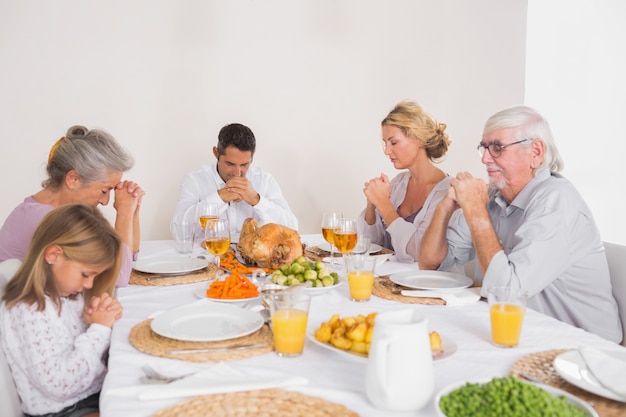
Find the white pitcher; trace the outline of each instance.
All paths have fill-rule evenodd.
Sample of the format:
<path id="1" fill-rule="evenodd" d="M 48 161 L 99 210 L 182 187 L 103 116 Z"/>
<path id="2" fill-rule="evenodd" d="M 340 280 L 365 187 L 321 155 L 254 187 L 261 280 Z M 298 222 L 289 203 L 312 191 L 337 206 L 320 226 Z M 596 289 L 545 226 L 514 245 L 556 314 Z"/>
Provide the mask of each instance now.
<path id="1" fill-rule="evenodd" d="M 431 398 L 434 390 L 434 373 L 432 355 L 426 318 L 422 313 L 414 309 L 404 309 L 380 313 L 376 316 L 373 336 L 368 361 L 366 375 L 366 393 L 369 400 L 378 408 L 394 411 L 405 411 L 416 410 L 423 407 Z"/>

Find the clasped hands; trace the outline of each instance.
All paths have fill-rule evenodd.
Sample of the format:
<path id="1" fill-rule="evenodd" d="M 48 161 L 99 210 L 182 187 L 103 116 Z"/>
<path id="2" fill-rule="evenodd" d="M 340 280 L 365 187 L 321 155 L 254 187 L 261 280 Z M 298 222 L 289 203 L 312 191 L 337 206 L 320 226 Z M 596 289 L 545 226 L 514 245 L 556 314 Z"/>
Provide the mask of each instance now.
<path id="1" fill-rule="evenodd" d="M 106 293 L 104 293 L 99 296 L 92 296 L 87 307 L 87 304 L 83 313 L 83 316 L 89 324 L 95 323 L 103 325 L 111 328 L 115 322 L 122 317 L 123 308 L 117 299 Z"/>
<path id="2" fill-rule="evenodd" d="M 450 187 L 447 192 L 446 197 L 442 202 L 450 212 L 458 208 L 467 209 L 474 207 L 480 207 L 485 208 L 489 198 L 488 193 L 489 186 L 482 179 L 473 177 L 469 172 L 461 172 L 450 179 Z"/>
<path id="3" fill-rule="evenodd" d="M 132 181 L 127 180 L 125 181 L 120 181 L 116 186 L 114 190 L 115 196 L 114 208 L 118 211 L 124 211 L 129 210 L 132 214 L 141 204 L 142 199 L 145 194 L 144 190 L 136 183 Z"/>
<path id="4" fill-rule="evenodd" d="M 256 205 L 260 200 L 260 196 L 246 177 L 238 176 L 234 176 L 227 181 L 224 187 L 217 192 L 225 203 L 236 202 L 244 201 L 252 206 Z"/>

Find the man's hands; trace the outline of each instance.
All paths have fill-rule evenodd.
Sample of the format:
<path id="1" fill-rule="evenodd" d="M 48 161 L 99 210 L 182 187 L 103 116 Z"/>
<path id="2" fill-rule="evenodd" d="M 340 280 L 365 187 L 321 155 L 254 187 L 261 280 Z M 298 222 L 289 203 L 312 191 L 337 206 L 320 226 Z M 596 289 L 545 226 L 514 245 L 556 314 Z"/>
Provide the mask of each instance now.
<path id="1" fill-rule="evenodd" d="M 230 178 L 223 188 L 217 192 L 225 203 L 244 201 L 252 206 L 256 205 L 260 200 L 260 196 L 253 187 L 246 177 L 235 176 Z"/>

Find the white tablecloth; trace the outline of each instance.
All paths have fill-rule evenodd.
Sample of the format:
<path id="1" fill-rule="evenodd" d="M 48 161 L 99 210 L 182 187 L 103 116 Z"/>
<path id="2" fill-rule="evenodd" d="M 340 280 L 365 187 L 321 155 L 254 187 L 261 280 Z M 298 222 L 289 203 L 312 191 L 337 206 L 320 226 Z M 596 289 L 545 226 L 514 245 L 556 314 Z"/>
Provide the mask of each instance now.
<path id="1" fill-rule="evenodd" d="M 577 348 L 582 345 L 599 348 L 615 348 L 617 345 L 585 331 L 530 310 L 526 313 L 520 345 L 514 349 L 499 348 L 490 343 L 490 327 L 487 305 L 485 301 L 458 307 L 405 304 L 373 297 L 368 303 L 349 302 L 347 285 L 343 285 L 313 299 L 310 308 L 308 331 L 312 332 L 335 313 L 345 316 L 403 308 L 414 308 L 423 311 L 427 317 L 430 329 L 438 331 L 442 336 L 455 342 L 458 349 L 453 355 L 435 363 L 435 392 L 452 383 L 473 379 L 506 376 L 514 363 L 526 354 L 554 349 Z M 129 333 L 133 327 L 156 312 L 191 303 L 197 300 L 193 290 L 207 286 L 207 282 L 194 284 L 167 286 L 130 286 L 119 289 L 117 295 L 124 307 L 124 315 L 113 328 L 108 371 L 102 391 L 100 405 L 102 417 L 146 417 L 183 399 L 143 401 L 138 399 L 138 394 L 147 388 L 138 381 L 142 374 L 140 366 L 149 363 L 160 365 L 176 363 L 176 360 L 154 357 L 136 350 L 129 342 Z M 346 360 L 343 356 L 315 344 L 307 339 L 303 355 L 296 358 L 280 358 L 274 352 L 228 363 L 234 367 L 249 367 L 279 370 L 308 378 L 310 384 L 291 388 L 306 394 L 322 397 L 329 401 L 343 404 L 363 416 L 436 416 L 433 399 L 421 411 L 409 413 L 393 413 L 374 408 L 367 400 L 364 387 L 365 365 L 356 361 Z M 142 243 L 140 258 L 150 258 L 176 254 L 172 241 L 148 241 Z M 387 274 L 418 267 L 414 264 L 386 262 L 377 268 L 377 274 Z M 321 235 L 305 235 L 302 240 L 313 245 L 321 243 Z M 196 248 L 193 255 L 205 253 L 201 248 Z"/>

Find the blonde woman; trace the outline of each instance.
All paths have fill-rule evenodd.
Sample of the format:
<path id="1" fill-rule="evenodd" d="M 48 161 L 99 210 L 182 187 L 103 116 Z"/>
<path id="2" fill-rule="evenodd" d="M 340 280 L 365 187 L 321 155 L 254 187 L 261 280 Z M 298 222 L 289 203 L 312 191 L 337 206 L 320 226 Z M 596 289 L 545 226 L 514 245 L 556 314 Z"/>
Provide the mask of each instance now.
<path id="1" fill-rule="evenodd" d="M 445 131 L 446 125 L 437 121 L 418 104 L 411 101 L 404 101 L 397 104 L 393 109 L 382 121 L 382 137 L 384 153 L 388 156 L 395 169 L 403 170 L 391 180 L 384 173 L 366 182 L 363 191 L 367 199 L 366 207 L 357 220 L 360 233 L 370 237 L 372 242 L 394 251 L 394 259 L 401 262 L 417 262 L 421 238 L 431 220 L 437 204 L 445 195 L 450 186 L 449 177 L 433 163 L 446 154 L 450 141 Z"/>
<path id="2" fill-rule="evenodd" d="M 110 344 L 110 334 L 113 323 L 122 316 L 122 307 L 112 295 L 119 270 L 122 254 L 120 237 L 96 208 L 80 204 L 72 204 L 55 209 L 45 216 L 35 232 L 28 251 L 20 268 L 6 286 L 0 309 L 0 339 L 26 416 L 60 417 L 98 416 L 98 397 L 106 373 L 105 356 Z"/>

